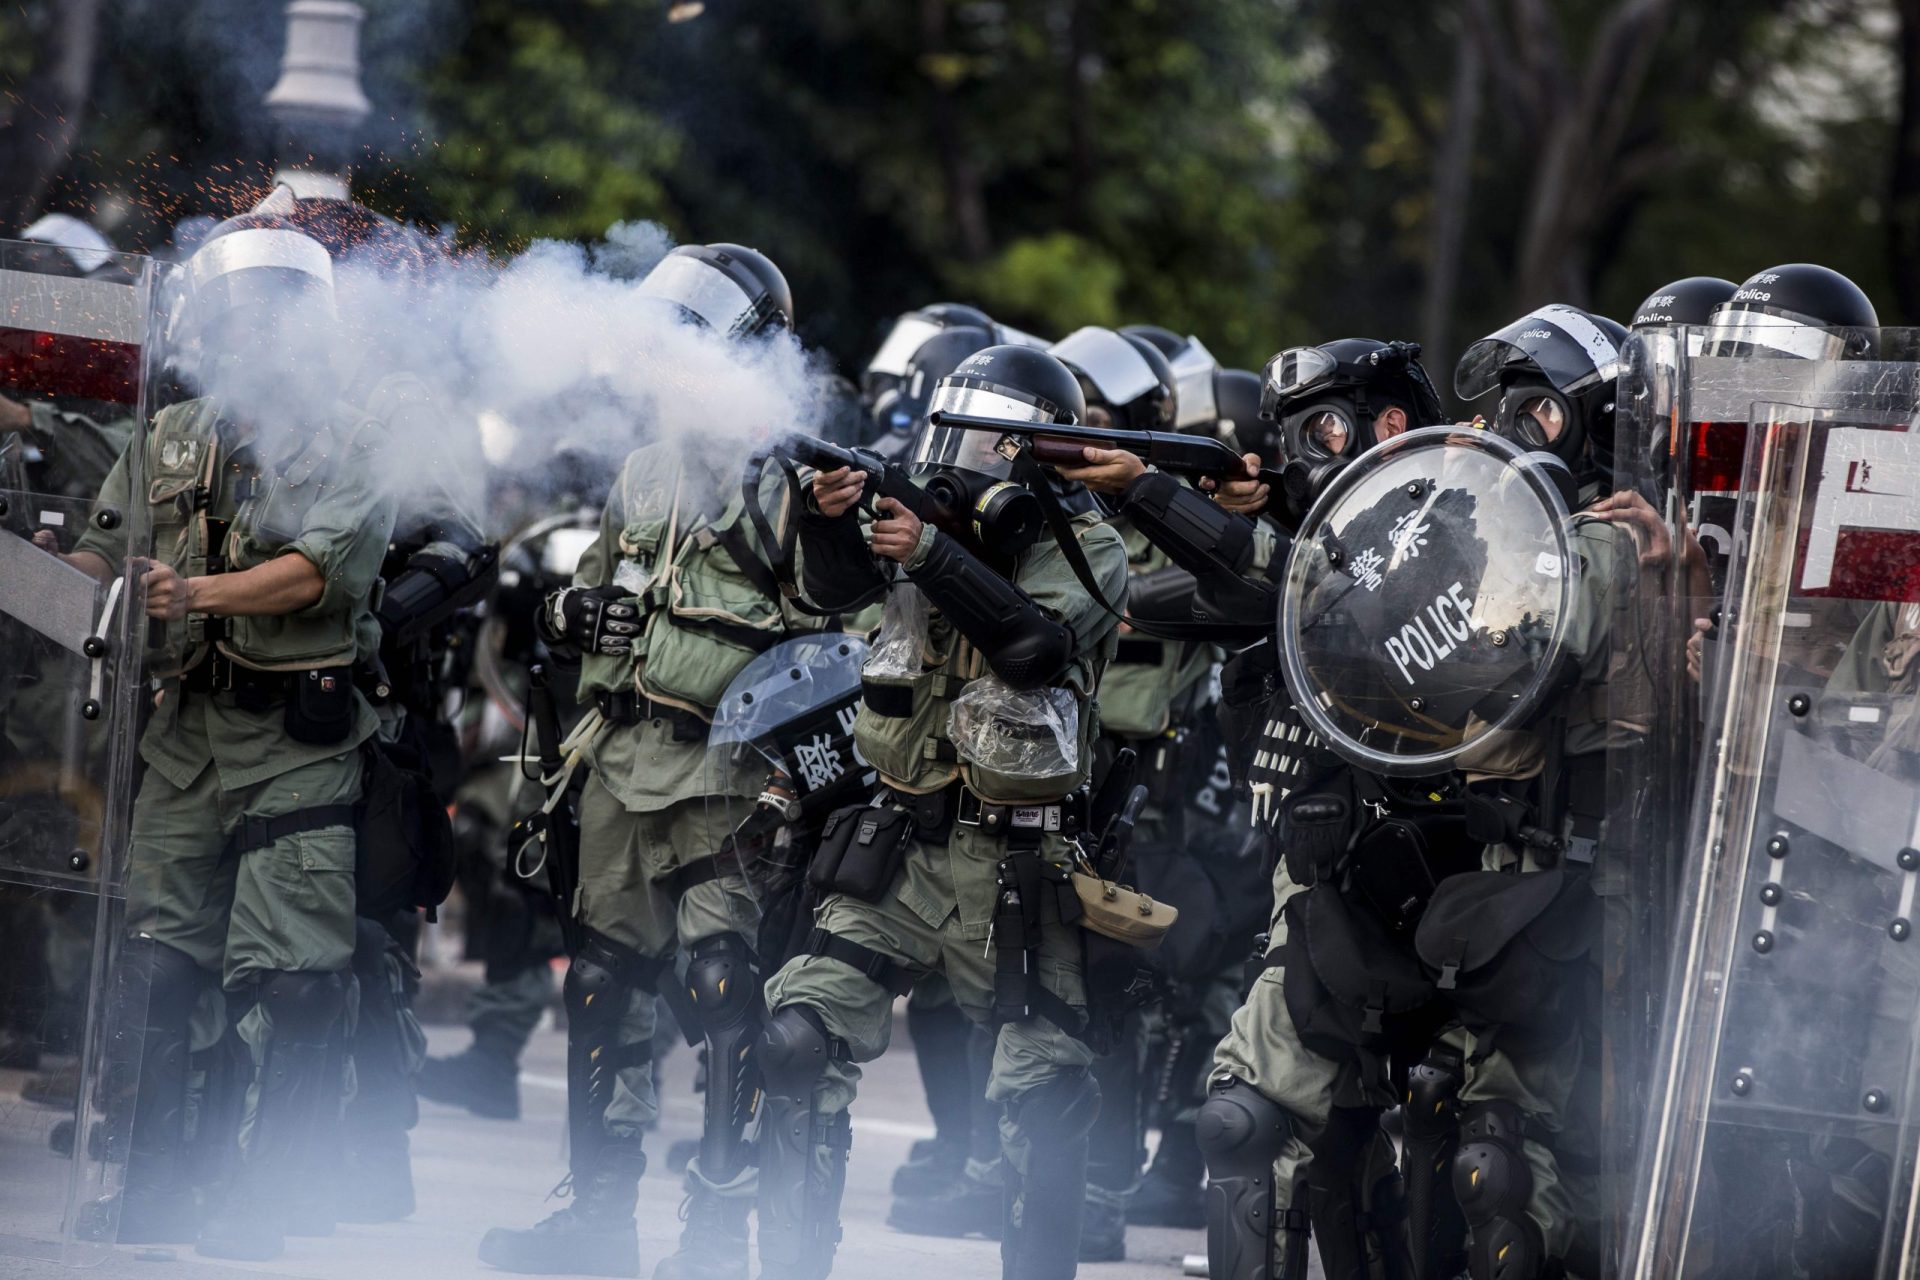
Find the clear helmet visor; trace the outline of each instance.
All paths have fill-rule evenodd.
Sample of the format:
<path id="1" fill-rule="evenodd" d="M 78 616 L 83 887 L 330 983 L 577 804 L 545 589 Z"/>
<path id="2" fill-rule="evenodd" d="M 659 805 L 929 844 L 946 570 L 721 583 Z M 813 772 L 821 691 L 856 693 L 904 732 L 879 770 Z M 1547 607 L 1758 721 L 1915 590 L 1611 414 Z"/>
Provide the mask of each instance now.
<path id="1" fill-rule="evenodd" d="M 906 375 L 911 358 L 928 340 L 942 331 L 943 326 L 918 315 L 908 314 L 899 318 L 867 366 L 866 373 L 900 377 Z"/>
<path id="2" fill-rule="evenodd" d="M 1708 355 L 1753 355 L 1818 360 L 1836 360 L 1846 357 L 1849 342 L 1843 332 L 1812 324 L 1782 313 L 1758 309 L 1723 306 L 1716 311 L 1713 324 L 1705 335 L 1704 353 Z"/>
<path id="3" fill-rule="evenodd" d="M 1268 363 L 1267 389 L 1270 396 L 1282 400 L 1292 398 L 1330 378 L 1337 371 L 1337 363 L 1333 357 L 1316 347 L 1296 347 L 1281 352 Z"/>
<path id="4" fill-rule="evenodd" d="M 1219 366 L 1215 358 L 1197 337 L 1190 337 L 1171 362 L 1175 380 L 1177 411 L 1176 426 L 1181 429 L 1213 423 L 1221 416 L 1215 399 L 1214 378 Z"/>
<path id="5" fill-rule="evenodd" d="M 1084 376 L 1100 399 L 1113 406 L 1129 404 L 1154 388 L 1159 383 L 1156 373 L 1139 351 L 1124 337 L 1108 328 L 1086 327 L 1072 333 L 1050 348 L 1052 354 Z"/>
<path id="6" fill-rule="evenodd" d="M 917 471 L 937 466 L 953 467 L 1003 479 L 1011 474 L 1011 460 L 997 451 L 998 437 L 993 431 L 933 425 L 923 424 L 911 459 Z M 1040 406 L 1005 391 L 948 379 L 936 386 L 927 413 L 942 412 L 1006 422 L 1009 432 L 1050 424 L 1053 416 Z"/>
<path id="7" fill-rule="evenodd" d="M 1538 309 L 1472 345 L 1462 357 L 1455 374 L 1455 389 L 1460 398 L 1470 401 L 1498 387 L 1504 370 L 1515 364 L 1532 363 L 1563 393 L 1570 395 L 1618 375 L 1620 352 L 1613 338 L 1583 312 L 1558 303 Z"/>
<path id="8" fill-rule="evenodd" d="M 696 257 L 686 254 L 669 254 L 650 271 L 638 287 L 641 296 L 662 300 L 678 306 L 698 319 L 700 323 L 722 335 L 732 335 L 755 311 L 755 301 L 724 271 Z"/>

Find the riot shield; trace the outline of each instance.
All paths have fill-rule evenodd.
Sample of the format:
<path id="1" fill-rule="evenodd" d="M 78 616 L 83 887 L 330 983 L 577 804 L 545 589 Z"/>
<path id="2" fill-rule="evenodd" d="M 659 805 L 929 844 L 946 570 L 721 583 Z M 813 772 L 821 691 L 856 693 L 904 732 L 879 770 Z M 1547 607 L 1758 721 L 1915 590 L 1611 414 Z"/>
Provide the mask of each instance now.
<path id="1" fill-rule="evenodd" d="M 1913 1124 L 1920 1027 L 1920 961 L 1911 938 L 1920 867 L 1920 728 L 1920 440 L 1912 426 L 1920 395 L 1920 364 L 1888 360 L 1800 362 L 1801 391 L 1827 407 L 1761 403 L 1750 411 L 1740 497 L 1731 550 L 1690 824 L 1672 913 L 1670 978 L 1648 1082 L 1630 1220 L 1618 1246 L 1620 1271 L 1635 1276 L 1911 1276 L 1920 1273 L 1920 1217 L 1912 1200 L 1920 1133 Z M 1733 364 L 1689 377 L 1696 407 L 1704 384 L 1763 401 L 1767 379 L 1784 376 L 1778 362 L 1739 391 Z M 1911 335 L 1888 332 L 1879 355 L 1907 346 Z"/>
<path id="2" fill-rule="evenodd" d="M 103 501 L 101 485 L 129 440 L 142 436 L 149 418 L 147 336 L 156 284 L 155 267 L 143 257 L 112 255 L 83 275 L 66 252 L 43 244 L 0 242 L 0 953 L 0 1253 L 84 1261 L 114 1235 L 112 1196 L 125 1160 L 130 1110 L 113 1102 L 133 1088 L 145 994 L 135 981 L 109 981 L 123 916 L 145 626 L 140 581 L 125 559 L 76 564 L 64 558 L 89 531 L 112 531 L 132 551 L 146 547 L 147 512 L 139 449 L 128 453 L 127 500 Z"/>
<path id="3" fill-rule="evenodd" d="M 801 909 L 805 875 L 819 828 L 833 808 L 863 802 L 872 792 L 876 775 L 856 751 L 852 731 L 861 692 L 860 672 L 868 651 L 865 639 L 848 633 L 824 632 L 787 639 L 754 659 L 732 681 L 716 707 L 707 749 L 708 795 L 725 807 L 724 830 L 753 899 L 755 920 L 743 923 L 769 973 L 786 957 L 806 919 Z"/>
<path id="4" fill-rule="evenodd" d="M 1567 505 L 1549 475 L 1518 447 L 1488 432 L 1439 427 L 1412 431 L 1376 446 L 1344 469 L 1310 510 L 1293 545 L 1281 594 L 1279 629 L 1287 685 L 1309 727 L 1348 762 L 1368 771 L 1410 777 L 1444 772 L 1470 751 L 1493 747 L 1503 731 L 1524 722 L 1552 686 L 1562 661 L 1579 566 L 1569 549 Z"/>

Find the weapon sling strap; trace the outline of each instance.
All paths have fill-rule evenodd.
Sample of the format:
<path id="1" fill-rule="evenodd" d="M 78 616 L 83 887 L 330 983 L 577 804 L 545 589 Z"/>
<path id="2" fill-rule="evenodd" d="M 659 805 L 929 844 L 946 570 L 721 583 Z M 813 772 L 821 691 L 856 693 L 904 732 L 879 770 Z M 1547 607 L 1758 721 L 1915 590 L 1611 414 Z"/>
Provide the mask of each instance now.
<path id="1" fill-rule="evenodd" d="M 721 541 L 753 582 L 756 588 L 810 616 L 837 619 L 841 610 L 820 608 L 805 598 L 795 577 L 794 562 L 798 520 L 805 498 L 797 467 L 781 454 L 762 451 L 752 454 L 743 473 L 742 492 L 744 510 L 767 553 L 765 560 L 737 548 L 747 544 L 736 526 L 728 531 L 733 538 L 723 537 Z M 759 501 L 759 484 L 768 458 L 772 456 L 786 476 L 793 516 L 776 532 Z M 752 559 L 754 568 L 746 568 L 746 559 Z"/>
<path id="2" fill-rule="evenodd" d="M 1217 641 L 1221 635 L 1221 627 L 1214 623 L 1165 621 L 1151 623 L 1131 617 L 1113 605 L 1091 571 L 1068 516 L 1054 493 L 1046 473 L 1023 444 L 1015 454 L 1012 463 L 1015 478 L 1035 495 L 1050 531 L 1075 576 L 1094 601 L 1109 615 L 1140 633 L 1174 641 Z"/>

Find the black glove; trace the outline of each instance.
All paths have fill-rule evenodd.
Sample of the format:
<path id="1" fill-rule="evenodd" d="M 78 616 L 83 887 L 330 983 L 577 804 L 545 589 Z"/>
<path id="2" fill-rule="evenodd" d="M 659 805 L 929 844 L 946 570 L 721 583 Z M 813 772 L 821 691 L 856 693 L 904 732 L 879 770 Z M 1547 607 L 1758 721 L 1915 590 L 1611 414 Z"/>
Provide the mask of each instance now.
<path id="1" fill-rule="evenodd" d="M 564 588 L 549 594 L 540 612 L 541 630 L 549 643 L 573 647 L 583 652 L 617 656 L 629 654 L 642 626 L 637 599 L 617 586 L 594 588 Z"/>

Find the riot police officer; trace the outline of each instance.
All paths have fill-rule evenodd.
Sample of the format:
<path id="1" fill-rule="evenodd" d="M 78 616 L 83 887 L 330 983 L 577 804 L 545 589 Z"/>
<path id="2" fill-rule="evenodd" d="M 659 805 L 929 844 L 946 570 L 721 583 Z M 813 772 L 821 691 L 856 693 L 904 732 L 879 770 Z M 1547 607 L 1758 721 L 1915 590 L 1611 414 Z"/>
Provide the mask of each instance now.
<path id="1" fill-rule="evenodd" d="M 634 1205 L 644 1164 L 640 1137 L 657 1112 L 650 1058 L 657 990 L 677 997 L 684 981 L 686 1018 L 706 1041 L 708 1071 L 702 1148 L 688 1171 L 690 1199 L 680 1250 L 657 1266 L 655 1276 L 744 1276 L 754 1176 L 744 1137 L 756 1099 L 753 1047 L 761 1016 L 752 934 L 758 925 L 754 897 L 727 840 L 724 804 L 712 798 L 704 745 L 713 705 L 742 666 L 793 628 L 818 629 L 820 621 L 783 604 L 762 548 L 745 519 L 727 442 L 705 451 L 686 439 L 644 445 L 628 458 L 609 495 L 598 538 L 581 558 L 572 586 L 548 596 L 539 615 L 542 637 L 555 652 L 581 655 L 580 695 L 596 707 L 573 737 L 591 769 L 580 802 L 580 863 L 575 901 L 581 943 L 567 976 L 572 1203 L 530 1230 L 493 1229 L 479 1247 L 482 1260 L 515 1272 L 633 1275 L 638 1267 Z M 784 278 L 767 256 L 741 245 L 677 247 L 640 282 L 639 293 L 718 339 L 748 342 L 791 329 L 794 303 Z M 673 970 L 677 947 L 691 954 L 684 980 Z"/>
<path id="2" fill-rule="evenodd" d="M 822 1277 L 831 1267 L 850 1131 L 848 1116 L 857 1066 L 884 1051 L 892 999 L 928 972 L 944 973 L 966 1015 L 998 1032 L 988 1095 L 1005 1107 L 1007 1209 L 1001 1248 L 1008 1277 L 1071 1276 L 1076 1265 L 1089 1132 L 1100 1102 L 1088 1045 L 1080 943 L 1066 877 L 1067 838 L 1085 823 L 1080 792 L 1092 769 L 1093 691 L 1115 647 L 1114 621 L 1078 582 L 1067 557 L 1078 553 L 1109 599 L 1124 593 L 1125 548 L 1088 502 L 1071 493 L 1042 495 L 1015 483 L 990 434 L 927 427 L 915 456 L 947 492 L 964 493 L 972 516 L 945 529 L 922 520 L 895 498 L 882 499 L 869 531 L 854 512 L 866 478 L 854 470 L 819 474 L 800 532 L 804 589 L 818 608 L 846 607 L 887 590 L 888 611 L 865 668 L 855 741 L 882 781 L 874 805 L 842 814 L 838 849 L 829 831 L 818 856 L 835 856 L 833 884 L 807 948 L 769 981 L 761 1063 L 768 1093 L 761 1128 L 760 1252 L 765 1276 Z M 1005 420 L 1013 428 L 1081 420 L 1086 410 L 1074 374 L 1044 351 L 997 345 L 962 362 L 935 392 L 933 407 Z M 1077 545 L 1034 539 L 1040 524 L 1030 504 L 1056 501 Z"/>
<path id="3" fill-rule="evenodd" d="M 166 628 L 154 666 L 163 679 L 140 749 L 147 768 L 134 811 L 125 967 L 150 989 L 120 1239 L 196 1242 L 205 1255 L 265 1260 L 281 1252 L 283 1232 L 318 1227 L 307 1215 L 310 1184 L 327 1176 L 318 1136 L 340 1103 L 336 1031 L 345 1006 L 354 941 L 354 804 L 362 792 L 360 745 L 376 732 L 377 717 L 350 677 L 374 630 L 372 599 L 393 516 L 392 500 L 373 482 L 383 441 L 379 423 L 343 414 L 335 359 L 332 270 L 326 249 L 273 214 L 248 214 L 216 227 L 186 266 L 188 289 L 173 323 L 186 344 L 179 361 L 198 396 L 162 410 L 147 437 L 128 446 L 145 452 L 156 551 L 144 574 L 147 614 Z M 183 1161 L 188 1023 L 205 989 L 217 981 L 249 1055 L 247 1091 L 252 1120 L 224 1198 L 199 1225 Z M 128 545 L 123 527 L 90 529 L 69 559 L 104 579 L 139 548 Z M 103 502 L 131 502 L 126 454 L 102 487 Z"/>
<path id="4" fill-rule="evenodd" d="M 1378 1132 L 1377 1114 L 1397 1100 L 1391 1058 L 1418 1054 L 1435 1027 L 1413 1014 L 1365 1020 L 1321 1014 L 1311 1025 L 1298 1025 L 1299 1012 L 1329 1003 L 1312 969 L 1301 963 L 1299 919 L 1318 904 L 1321 918 L 1363 918 L 1405 968 L 1413 964 L 1406 938 L 1417 910 L 1381 925 L 1354 869 L 1371 836 L 1427 829 L 1434 807 L 1417 792 L 1350 769 L 1303 734 L 1279 679 L 1270 626 L 1275 583 L 1288 544 L 1284 532 L 1225 510 L 1291 500 L 1289 513 L 1303 510 L 1340 469 L 1369 446 L 1436 419 L 1441 408 L 1412 345 L 1350 339 L 1281 353 L 1268 362 L 1261 412 L 1284 436 L 1289 494 L 1273 496 L 1251 481 L 1229 482 L 1217 503 L 1171 477 L 1143 471 L 1130 456 L 1088 449 L 1088 467 L 1066 472 L 1104 488 L 1124 487 L 1124 511 L 1198 581 L 1196 613 L 1219 621 L 1224 634 L 1267 641 L 1237 657 L 1224 683 L 1244 688 L 1261 748 L 1241 762 L 1252 775 L 1254 821 L 1277 853 L 1270 950 L 1216 1054 L 1209 1096 L 1196 1115 L 1196 1139 L 1210 1173 L 1207 1215 L 1211 1271 L 1217 1276 L 1305 1276 L 1310 1225 L 1328 1275 L 1351 1275 L 1371 1257 L 1404 1267 L 1408 1252 L 1390 1143 Z M 1402 912 L 1424 900 L 1409 890 L 1387 898 Z M 1373 809 L 1373 822 L 1361 820 L 1355 794 Z M 1426 874 L 1448 851 L 1433 847 Z"/>

